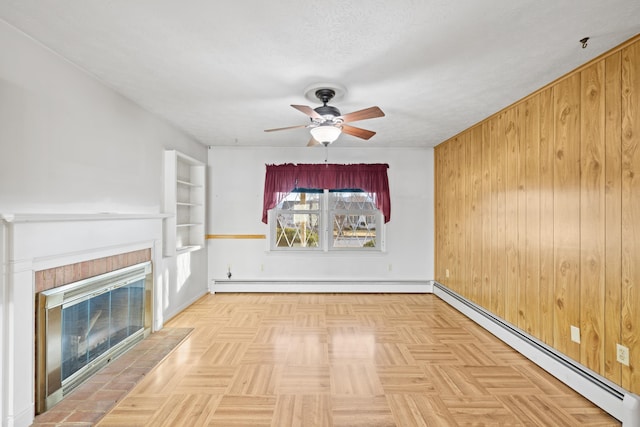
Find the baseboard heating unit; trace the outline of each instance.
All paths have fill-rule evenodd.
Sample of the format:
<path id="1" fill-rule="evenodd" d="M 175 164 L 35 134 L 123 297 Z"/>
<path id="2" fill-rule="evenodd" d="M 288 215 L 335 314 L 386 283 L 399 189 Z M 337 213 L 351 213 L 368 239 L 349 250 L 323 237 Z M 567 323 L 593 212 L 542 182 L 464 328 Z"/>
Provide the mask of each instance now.
<path id="1" fill-rule="evenodd" d="M 510 346 L 586 398 L 623 423 L 623 427 L 640 427 L 640 396 L 628 392 L 605 378 L 568 358 L 547 345 L 447 288 L 434 280 L 432 293 L 437 296 Z"/>
<path id="2" fill-rule="evenodd" d="M 255 292 L 310 293 L 432 293 L 432 281 L 428 280 L 420 281 L 403 280 L 399 281 L 364 280 L 247 280 L 225 279 L 216 279 L 211 281 L 209 288 L 210 293 L 225 292 Z"/>

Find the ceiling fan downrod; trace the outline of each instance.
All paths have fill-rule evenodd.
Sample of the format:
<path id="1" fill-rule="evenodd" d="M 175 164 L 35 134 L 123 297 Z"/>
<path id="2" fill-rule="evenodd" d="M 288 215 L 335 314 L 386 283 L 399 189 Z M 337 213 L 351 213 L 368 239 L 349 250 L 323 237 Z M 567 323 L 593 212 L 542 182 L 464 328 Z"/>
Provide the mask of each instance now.
<path id="1" fill-rule="evenodd" d="M 318 89 L 315 93 L 316 97 L 325 105 L 335 96 L 335 92 L 333 89 L 323 88 L 322 89 Z"/>

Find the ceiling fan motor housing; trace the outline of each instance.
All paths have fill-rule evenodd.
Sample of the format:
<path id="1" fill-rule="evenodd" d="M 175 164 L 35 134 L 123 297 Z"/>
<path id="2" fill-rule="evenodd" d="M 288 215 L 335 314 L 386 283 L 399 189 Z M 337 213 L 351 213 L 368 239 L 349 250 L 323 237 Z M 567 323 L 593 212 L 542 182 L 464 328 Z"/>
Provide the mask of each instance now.
<path id="1" fill-rule="evenodd" d="M 322 116 L 328 116 L 337 117 L 341 115 L 340 111 L 335 107 L 327 105 L 323 105 L 318 107 L 314 109 L 316 112 Z"/>

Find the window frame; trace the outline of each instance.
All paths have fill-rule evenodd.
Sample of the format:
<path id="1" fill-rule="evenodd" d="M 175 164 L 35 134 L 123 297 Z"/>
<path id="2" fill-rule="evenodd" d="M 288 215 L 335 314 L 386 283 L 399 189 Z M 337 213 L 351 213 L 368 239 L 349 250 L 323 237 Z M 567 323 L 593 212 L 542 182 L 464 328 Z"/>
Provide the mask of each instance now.
<path id="1" fill-rule="evenodd" d="M 373 201 L 374 208 L 357 211 L 356 215 L 375 216 L 375 246 L 371 247 L 360 246 L 350 247 L 334 247 L 334 219 L 336 214 L 355 215 L 347 210 L 331 209 L 331 193 L 342 192 L 358 192 L 367 193 L 357 189 L 332 190 L 302 189 L 296 189 L 291 192 L 301 193 L 320 194 L 319 201 L 319 210 L 309 210 L 304 212 L 318 212 L 318 239 L 319 243 L 317 247 L 301 247 L 277 246 L 278 214 L 284 210 L 279 207 L 282 202 L 268 212 L 269 221 L 268 250 L 272 252 L 287 253 L 330 253 L 341 252 L 364 253 L 385 253 L 385 230 L 386 226 L 382 212 L 375 205 Z"/>

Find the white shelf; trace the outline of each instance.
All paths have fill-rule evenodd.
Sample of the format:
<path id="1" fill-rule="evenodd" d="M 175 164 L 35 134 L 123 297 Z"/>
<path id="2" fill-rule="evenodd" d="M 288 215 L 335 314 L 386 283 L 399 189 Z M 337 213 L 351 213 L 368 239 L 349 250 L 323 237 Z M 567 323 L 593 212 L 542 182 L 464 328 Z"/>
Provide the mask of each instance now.
<path id="1" fill-rule="evenodd" d="M 195 245 L 191 246 L 184 246 L 178 249 L 176 249 L 176 254 L 181 254 L 196 251 L 202 249 L 203 246 L 199 245 Z"/>
<path id="2" fill-rule="evenodd" d="M 176 183 L 180 185 L 190 186 L 197 187 L 201 187 L 203 186 L 199 184 L 195 184 L 191 182 L 179 179 L 176 179 Z"/>
<path id="3" fill-rule="evenodd" d="M 181 253 L 195 251 L 203 248 L 205 240 L 205 164 L 199 161 L 174 150 L 166 150 L 165 155 L 165 179 L 164 212 L 169 215 L 164 224 L 164 256 L 172 256 Z"/>

